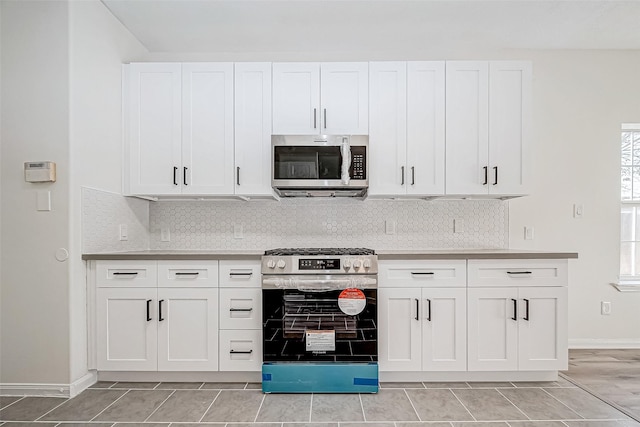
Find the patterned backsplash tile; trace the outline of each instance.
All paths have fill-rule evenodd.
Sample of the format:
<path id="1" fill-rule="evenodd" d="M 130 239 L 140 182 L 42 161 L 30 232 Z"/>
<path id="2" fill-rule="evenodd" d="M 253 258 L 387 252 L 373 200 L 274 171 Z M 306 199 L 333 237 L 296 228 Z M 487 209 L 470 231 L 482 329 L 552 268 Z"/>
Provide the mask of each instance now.
<path id="1" fill-rule="evenodd" d="M 84 187 L 82 192 L 83 214 L 83 253 L 90 253 L 144 250 L 259 250 L 281 247 L 368 247 L 379 250 L 508 248 L 508 202 L 496 200 L 375 200 L 335 199 L 283 199 L 279 201 L 167 201 L 151 202 Z M 119 224 L 128 225 L 128 241 L 119 241 Z M 169 229 L 170 242 L 161 241 L 162 228 Z M 395 234 L 387 234 L 388 224 L 395 226 Z M 454 233 L 454 219 L 458 224 Z"/>

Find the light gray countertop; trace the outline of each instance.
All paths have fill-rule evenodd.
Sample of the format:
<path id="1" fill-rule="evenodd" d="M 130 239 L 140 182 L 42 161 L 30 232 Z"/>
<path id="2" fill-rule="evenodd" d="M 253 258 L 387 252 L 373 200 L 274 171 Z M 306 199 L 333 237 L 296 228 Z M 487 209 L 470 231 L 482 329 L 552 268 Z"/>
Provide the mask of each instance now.
<path id="1" fill-rule="evenodd" d="M 376 251 L 380 260 L 413 259 L 567 259 L 578 258 L 578 252 L 559 252 L 535 250 L 503 249 L 415 249 L 413 250 L 384 250 Z M 263 255 L 264 251 L 254 250 L 238 250 L 234 251 L 224 250 L 204 250 L 196 251 L 192 250 L 184 251 L 177 250 L 171 251 L 150 250 L 146 251 L 140 251 L 105 253 L 89 253 L 81 255 L 83 260 L 219 260 L 258 259 Z"/>

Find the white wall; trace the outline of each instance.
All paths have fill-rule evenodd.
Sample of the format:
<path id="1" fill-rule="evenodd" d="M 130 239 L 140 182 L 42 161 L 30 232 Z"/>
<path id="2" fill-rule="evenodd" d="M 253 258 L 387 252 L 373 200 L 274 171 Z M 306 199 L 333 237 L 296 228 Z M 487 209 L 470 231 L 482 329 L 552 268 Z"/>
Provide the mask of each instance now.
<path id="1" fill-rule="evenodd" d="M 68 383 L 69 373 L 69 282 L 68 263 L 56 261 L 54 254 L 57 248 L 69 248 L 69 128 L 68 63 L 67 4 L 62 2 L 30 2 L 2 1 L 2 54 L 1 110 L 3 125 L 2 129 L 1 182 L 2 239 L 1 248 L 2 329 L 0 335 L 2 345 L 0 383 Z M 41 160 L 56 161 L 58 169 L 57 182 L 42 184 L 25 183 L 23 172 L 23 162 Z M 47 212 L 36 211 L 36 190 L 51 190 L 52 210 Z"/>
<path id="2" fill-rule="evenodd" d="M 121 64 L 145 54 L 146 50 L 98 0 L 69 2 L 70 98 L 70 142 L 71 162 L 70 225 L 71 237 L 70 330 L 71 350 L 70 355 L 71 383 L 86 373 L 87 368 L 85 267 L 81 259 L 82 250 L 81 221 L 82 215 L 81 202 L 82 186 L 91 187 L 121 193 L 122 162 L 121 75 Z"/>

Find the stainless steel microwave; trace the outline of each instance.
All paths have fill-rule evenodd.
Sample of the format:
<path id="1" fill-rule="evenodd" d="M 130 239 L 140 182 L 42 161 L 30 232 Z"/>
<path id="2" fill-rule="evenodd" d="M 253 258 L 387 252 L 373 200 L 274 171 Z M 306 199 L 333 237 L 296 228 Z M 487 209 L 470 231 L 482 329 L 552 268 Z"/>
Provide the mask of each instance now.
<path id="1" fill-rule="evenodd" d="M 277 194 L 284 197 L 365 197 L 368 186 L 368 135 L 272 135 L 272 186 Z"/>

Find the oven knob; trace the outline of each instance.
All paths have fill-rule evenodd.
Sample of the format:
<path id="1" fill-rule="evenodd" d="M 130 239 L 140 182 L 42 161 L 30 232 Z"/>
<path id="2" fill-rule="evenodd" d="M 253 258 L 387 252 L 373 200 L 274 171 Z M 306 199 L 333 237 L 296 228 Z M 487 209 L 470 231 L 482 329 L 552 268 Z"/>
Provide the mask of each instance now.
<path id="1" fill-rule="evenodd" d="M 283 269 L 286 265 L 285 261 L 283 259 L 279 259 L 281 260 L 278 260 L 277 265 L 278 268 Z"/>
<path id="2" fill-rule="evenodd" d="M 269 260 L 267 263 L 267 267 L 271 269 L 274 269 L 276 265 L 276 262 L 273 260 Z"/>
<path id="3" fill-rule="evenodd" d="M 343 267 L 346 269 L 344 270 L 349 270 L 351 267 L 352 263 L 351 259 L 346 259 L 343 264 Z"/>
<path id="4" fill-rule="evenodd" d="M 356 269 L 356 270 L 360 268 L 362 264 L 361 260 L 357 259 L 358 260 L 354 260 L 353 265 L 354 269 Z"/>
<path id="5" fill-rule="evenodd" d="M 365 259 L 363 262 L 363 266 L 366 270 L 367 269 L 371 268 L 371 260 L 369 259 Z"/>

